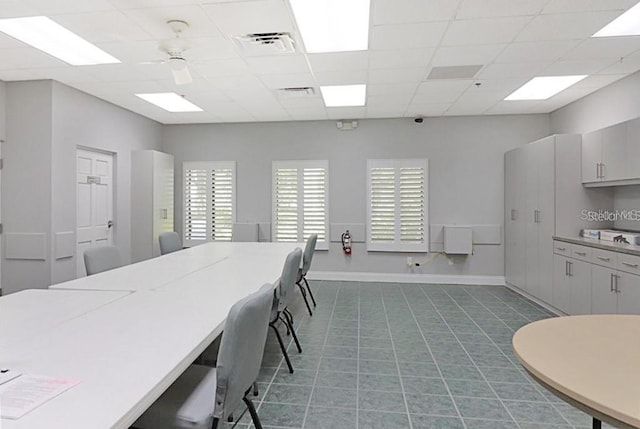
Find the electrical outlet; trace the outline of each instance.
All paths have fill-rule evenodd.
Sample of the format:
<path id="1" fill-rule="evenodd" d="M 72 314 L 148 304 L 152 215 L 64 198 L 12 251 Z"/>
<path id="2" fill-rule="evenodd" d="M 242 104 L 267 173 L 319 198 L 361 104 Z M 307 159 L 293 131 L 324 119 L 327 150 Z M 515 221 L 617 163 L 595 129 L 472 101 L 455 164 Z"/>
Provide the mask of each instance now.
<path id="1" fill-rule="evenodd" d="M 407 266 L 412 267 L 413 265 L 413 258 L 411 257 L 407 257 Z"/>

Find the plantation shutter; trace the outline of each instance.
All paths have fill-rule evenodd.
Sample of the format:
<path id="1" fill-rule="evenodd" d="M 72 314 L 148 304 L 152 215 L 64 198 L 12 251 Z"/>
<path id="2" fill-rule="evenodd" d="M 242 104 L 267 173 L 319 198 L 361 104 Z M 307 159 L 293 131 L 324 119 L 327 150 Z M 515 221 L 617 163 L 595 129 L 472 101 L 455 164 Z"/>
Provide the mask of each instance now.
<path id="1" fill-rule="evenodd" d="M 318 234 L 317 249 L 328 249 L 328 161 L 278 161 L 273 163 L 273 241 L 303 242 L 312 234 Z"/>
<path id="2" fill-rule="evenodd" d="M 192 245 L 209 241 L 231 241 L 233 224 L 235 220 L 235 162 L 185 162 L 183 165 L 184 175 L 184 245 Z"/>
<path id="3" fill-rule="evenodd" d="M 428 160 L 368 160 L 368 221 L 367 248 L 371 251 L 398 251 L 402 252 L 419 251 L 428 251 L 428 222 L 427 218 L 428 166 Z"/>

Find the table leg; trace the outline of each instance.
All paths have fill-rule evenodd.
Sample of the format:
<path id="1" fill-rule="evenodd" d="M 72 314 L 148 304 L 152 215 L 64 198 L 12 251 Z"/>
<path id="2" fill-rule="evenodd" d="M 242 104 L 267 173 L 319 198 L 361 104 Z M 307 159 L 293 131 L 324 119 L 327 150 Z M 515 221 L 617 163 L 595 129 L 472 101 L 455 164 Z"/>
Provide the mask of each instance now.
<path id="1" fill-rule="evenodd" d="M 601 421 L 598 419 L 594 417 L 593 418 L 592 428 L 595 429 L 601 429 L 602 425 Z"/>

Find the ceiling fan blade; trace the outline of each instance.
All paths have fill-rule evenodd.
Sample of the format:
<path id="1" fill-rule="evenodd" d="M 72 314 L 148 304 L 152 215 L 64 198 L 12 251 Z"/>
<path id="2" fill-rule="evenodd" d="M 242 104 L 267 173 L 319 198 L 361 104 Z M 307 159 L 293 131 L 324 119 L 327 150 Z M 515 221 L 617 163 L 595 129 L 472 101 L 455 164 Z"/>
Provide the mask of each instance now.
<path id="1" fill-rule="evenodd" d="M 171 68 L 171 69 L 176 85 L 182 85 L 192 83 L 192 77 L 189 71 L 188 67 L 185 66 L 185 67 L 178 70 Z"/>

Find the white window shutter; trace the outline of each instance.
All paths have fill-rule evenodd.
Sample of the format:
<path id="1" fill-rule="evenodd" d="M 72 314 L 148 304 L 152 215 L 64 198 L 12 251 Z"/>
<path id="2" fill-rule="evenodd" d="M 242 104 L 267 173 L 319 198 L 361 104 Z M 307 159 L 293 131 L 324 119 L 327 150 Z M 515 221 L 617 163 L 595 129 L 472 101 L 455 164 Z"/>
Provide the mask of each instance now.
<path id="1" fill-rule="evenodd" d="M 312 234 L 318 234 L 317 249 L 328 249 L 328 161 L 274 161 L 273 166 L 273 190 L 272 194 L 273 216 L 273 241 L 303 242 Z"/>
<path id="2" fill-rule="evenodd" d="M 235 162 L 186 162 L 183 164 L 184 176 L 184 244 L 188 246 L 207 241 L 232 241 L 232 227 L 235 220 Z"/>
<path id="3" fill-rule="evenodd" d="M 368 160 L 368 195 L 367 250 L 372 251 L 428 252 L 428 162 L 425 158 L 421 160 Z"/>

